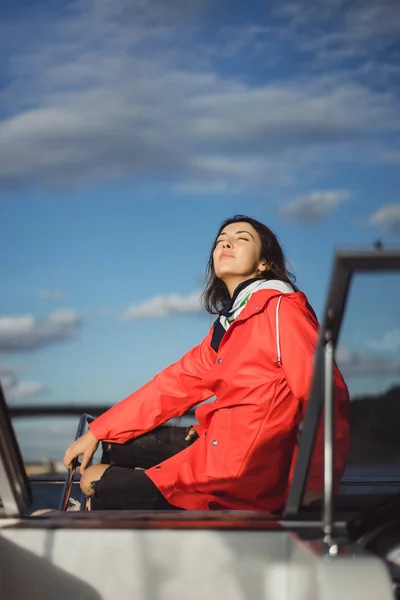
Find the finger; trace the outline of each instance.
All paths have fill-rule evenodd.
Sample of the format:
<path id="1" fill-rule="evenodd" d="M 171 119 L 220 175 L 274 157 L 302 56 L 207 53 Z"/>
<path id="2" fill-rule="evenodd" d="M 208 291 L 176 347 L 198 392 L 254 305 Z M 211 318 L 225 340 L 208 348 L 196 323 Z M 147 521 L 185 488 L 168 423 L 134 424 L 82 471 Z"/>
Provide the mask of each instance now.
<path id="1" fill-rule="evenodd" d="M 89 463 L 92 455 L 89 453 L 84 453 L 83 455 L 81 464 L 80 469 L 80 473 L 83 474 Z"/>
<path id="2" fill-rule="evenodd" d="M 66 469 L 69 469 L 70 467 L 70 459 L 69 452 L 67 451 L 64 456 L 63 461 L 63 463 Z"/>
<path id="3" fill-rule="evenodd" d="M 65 467 L 68 469 L 70 469 L 72 465 L 72 463 L 74 459 L 77 455 L 71 448 L 68 448 L 64 456 L 63 462 Z"/>
<path id="4" fill-rule="evenodd" d="M 64 459 L 64 466 L 65 466 L 67 470 L 72 468 L 73 460 L 73 458 L 72 458 L 68 457 L 70 458 Z"/>
<path id="5" fill-rule="evenodd" d="M 195 429 L 192 427 L 191 427 L 187 434 L 186 438 L 185 436 L 185 441 L 189 441 L 194 434 L 195 434 Z"/>

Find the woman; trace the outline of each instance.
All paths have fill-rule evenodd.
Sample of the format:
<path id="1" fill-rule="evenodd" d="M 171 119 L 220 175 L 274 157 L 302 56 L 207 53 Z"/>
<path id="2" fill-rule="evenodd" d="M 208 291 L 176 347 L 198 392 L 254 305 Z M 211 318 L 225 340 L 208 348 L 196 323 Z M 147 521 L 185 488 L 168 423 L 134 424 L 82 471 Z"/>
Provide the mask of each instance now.
<path id="1" fill-rule="evenodd" d="M 305 297 L 291 282 L 283 252 L 275 235 L 264 225 L 254 219 L 238 215 L 223 223 L 214 242 L 207 270 L 207 282 L 204 299 L 207 310 L 220 315 L 204 340 L 175 363 L 162 371 L 151 381 L 93 421 L 88 432 L 68 448 L 63 463 L 68 468 L 75 457 L 83 455 L 81 487 L 91 498 L 92 509 L 151 509 L 158 508 L 262 510 L 277 514 L 283 510 L 293 470 L 299 427 L 304 415 L 311 382 L 318 323 Z M 335 478 L 337 486 L 343 473 L 348 450 L 348 392 L 340 371 L 335 371 L 336 447 Z M 311 498 L 322 489 L 323 454 L 321 445 L 316 444 L 307 488 Z M 212 397 L 216 399 L 198 406 L 196 413 L 198 424 L 186 431 L 179 428 L 161 427 L 169 419 L 182 415 L 192 407 Z M 101 439 L 112 464 L 94 465 L 85 470 Z"/>

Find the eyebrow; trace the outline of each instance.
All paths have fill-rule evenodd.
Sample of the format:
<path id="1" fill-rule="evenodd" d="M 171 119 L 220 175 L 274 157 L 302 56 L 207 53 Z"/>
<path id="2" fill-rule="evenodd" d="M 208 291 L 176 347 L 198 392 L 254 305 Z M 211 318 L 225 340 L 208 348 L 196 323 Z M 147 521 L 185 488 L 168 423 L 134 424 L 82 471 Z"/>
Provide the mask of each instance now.
<path id="1" fill-rule="evenodd" d="M 249 235 L 254 239 L 254 237 L 249 231 L 245 230 L 240 230 L 235 232 L 236 234 L 245 233 Z M 226 235 L 226 232 L 222 232 L 218 235 L 217 239 L 222 235 Z"/>

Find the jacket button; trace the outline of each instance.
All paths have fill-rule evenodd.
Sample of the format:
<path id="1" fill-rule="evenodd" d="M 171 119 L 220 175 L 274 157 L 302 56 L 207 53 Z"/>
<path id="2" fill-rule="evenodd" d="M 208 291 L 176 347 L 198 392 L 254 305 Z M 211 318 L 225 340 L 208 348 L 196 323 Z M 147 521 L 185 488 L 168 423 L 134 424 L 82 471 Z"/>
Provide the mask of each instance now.
<path id="1" fill-rule="evenodd" d="M 216 441 L 218 440 L 212 440 L 212 445 L 216 446 L 218 442 Z"/>
<path id="2" fill-rule="evenodd" d="M 257 306 L 252 307 L 255 309 L 253 310 L 256 310 L 260 307 Z"/>
<path id="3" fill-rule="evenodd" d="M 217 363 L 221 363 L 222 362 L 222 358 L 218 358 L 217 361 Z"/>
<path id="4" fill-rule="evenodd" d="M 157 465 L 155 468 L 157 470 L 159 470 L 161 467 Z"/>

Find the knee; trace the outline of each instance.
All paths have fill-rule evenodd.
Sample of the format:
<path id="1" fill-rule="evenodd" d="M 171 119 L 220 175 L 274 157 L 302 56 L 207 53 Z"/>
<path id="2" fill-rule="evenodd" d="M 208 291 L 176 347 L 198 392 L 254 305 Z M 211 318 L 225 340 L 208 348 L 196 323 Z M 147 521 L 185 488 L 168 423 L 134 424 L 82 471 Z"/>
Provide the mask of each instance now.
<path id="1" fill-rule="evenodd" d="M 93 487 L 93 483 L 97 481 L 101 478 L 105 471 L 109 466 L 104 464 L 96 464 L 98 465 L 93 465 L 87 468 L 81 477 L 80 482 L 80 487 L 86 496 L 91 496 L 94 490 Z"/>

